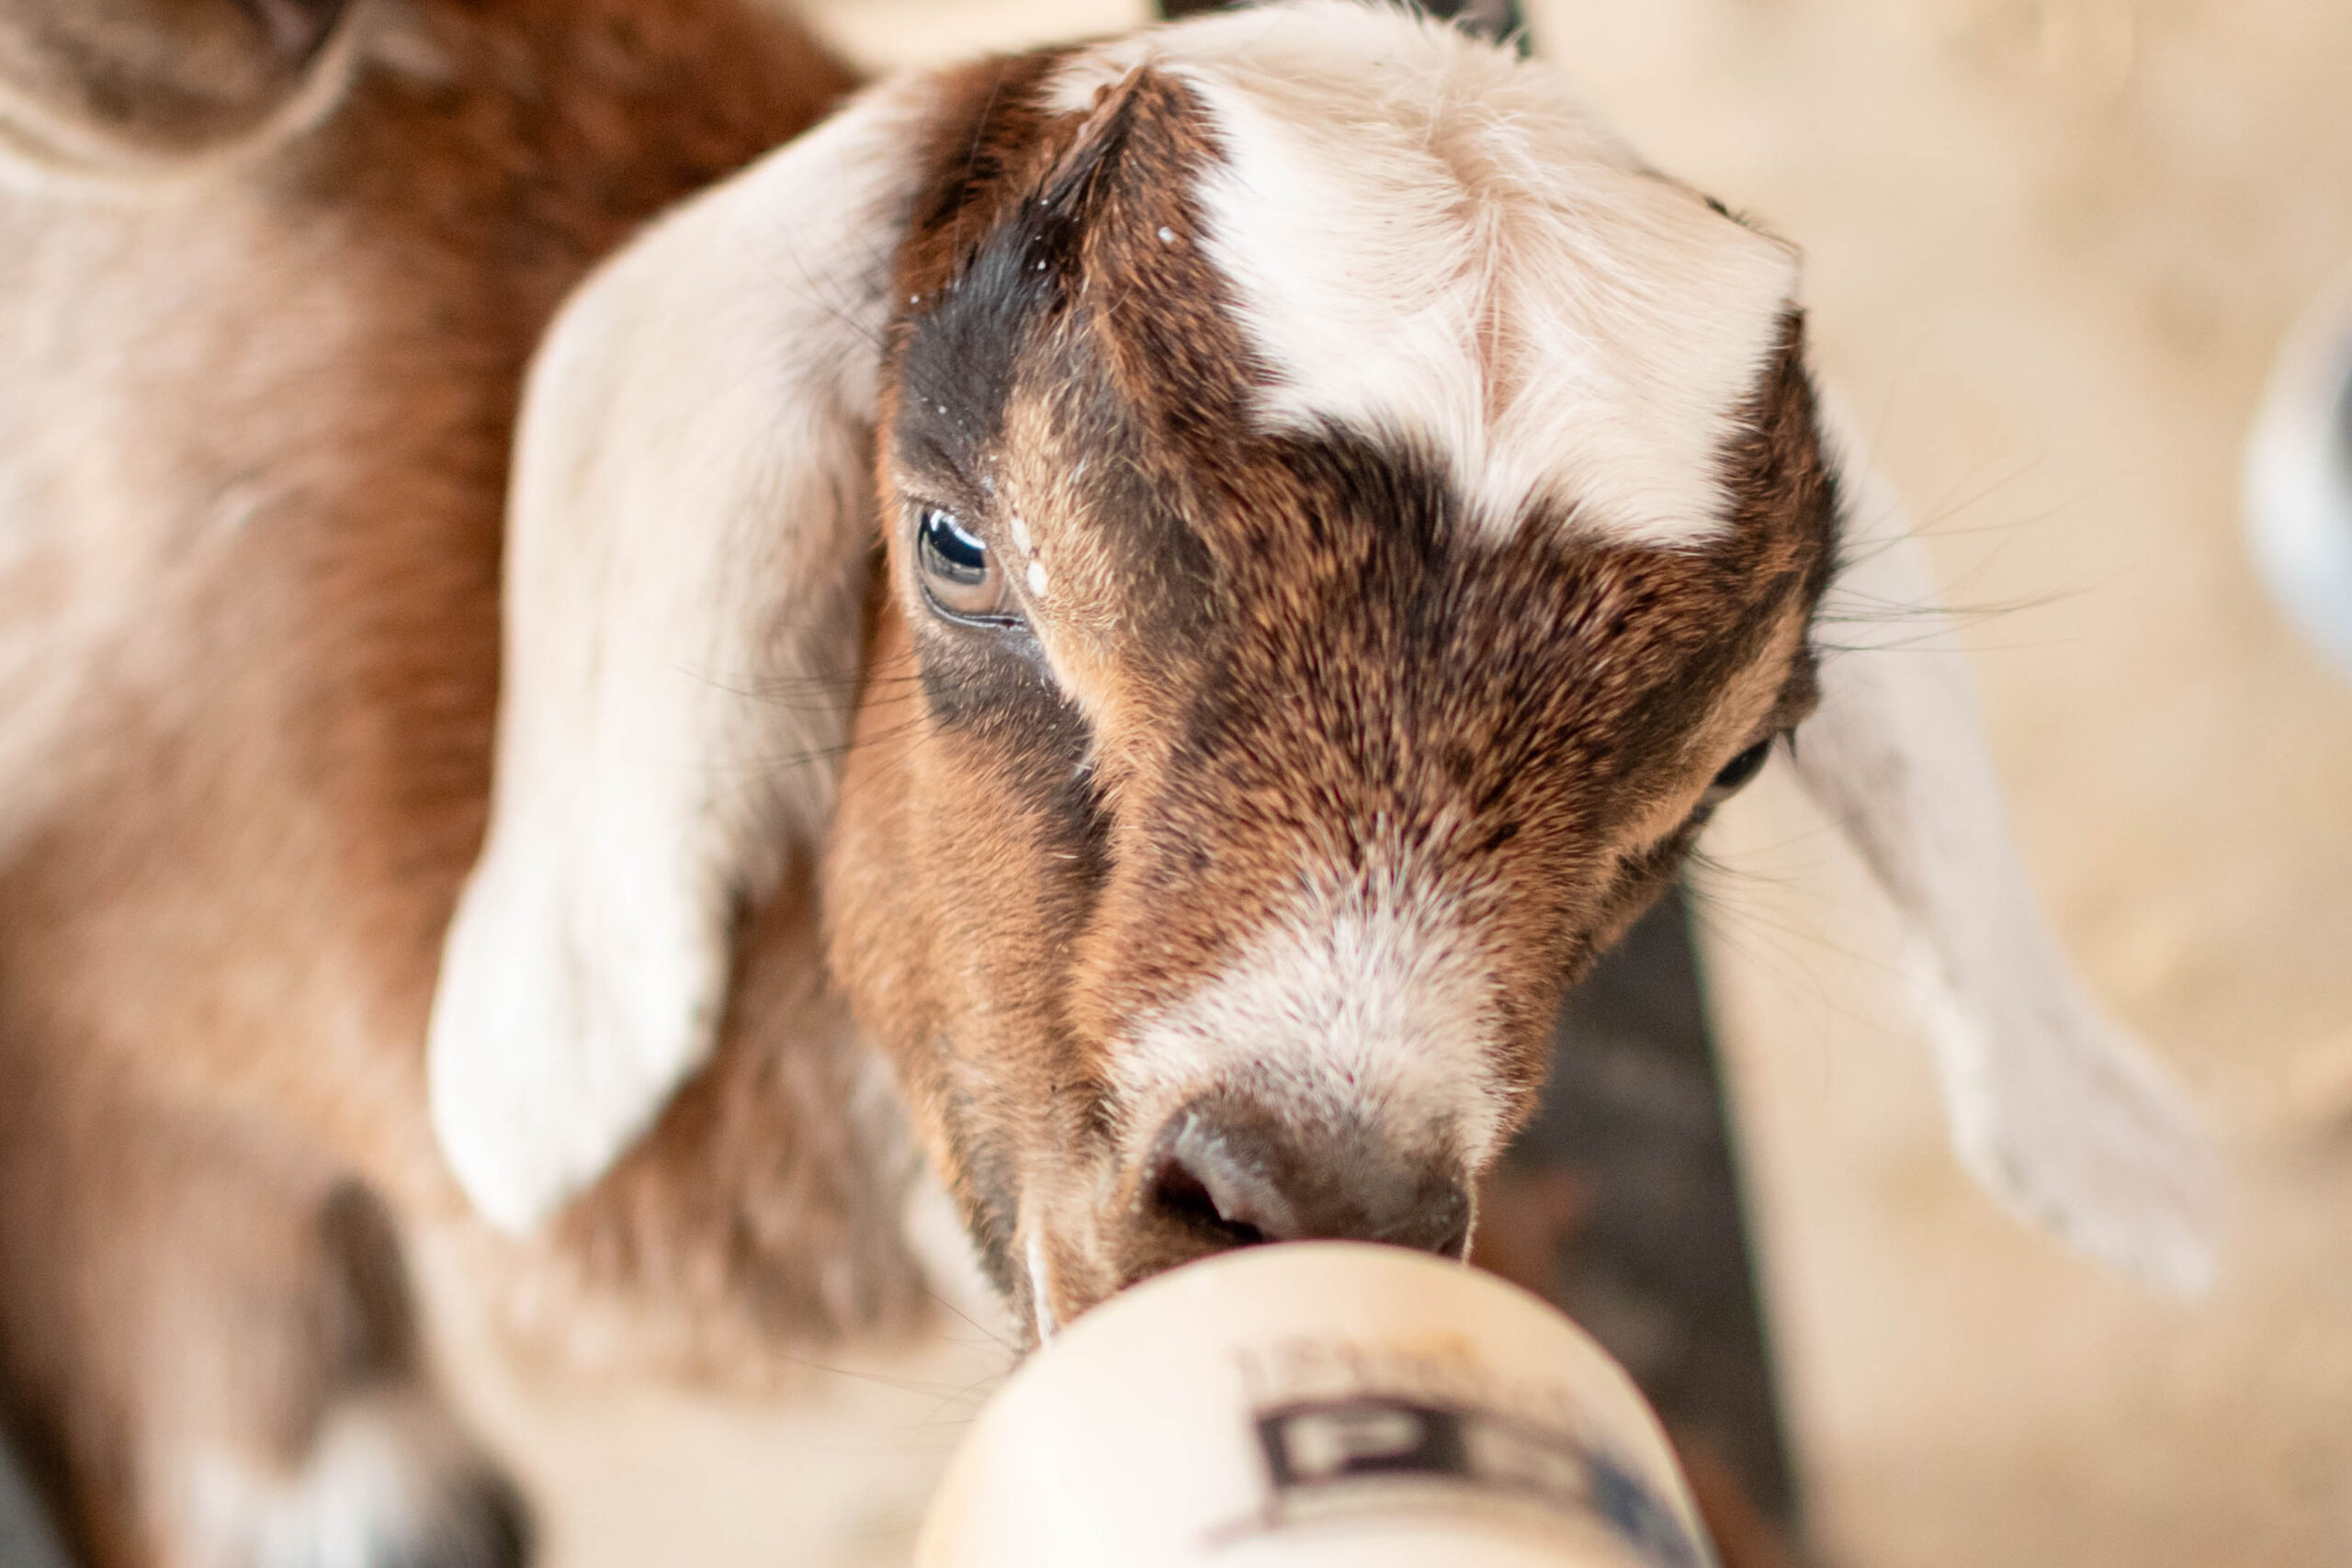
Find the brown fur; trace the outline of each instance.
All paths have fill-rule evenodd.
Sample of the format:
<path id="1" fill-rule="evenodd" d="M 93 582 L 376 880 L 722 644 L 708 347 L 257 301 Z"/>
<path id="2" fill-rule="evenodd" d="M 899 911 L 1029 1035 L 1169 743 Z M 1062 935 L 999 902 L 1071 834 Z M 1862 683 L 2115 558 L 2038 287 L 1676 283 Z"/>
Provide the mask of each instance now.
<path id="1" fill-rule="evenodd" d="M 19 390 L 0 400 L 8 499 L 0 521 L 0 1336 L 12 1426 L 40 1452 L 86 1546 L 107 1564 L 179 1560 L 193 1531 L 168 1466 L 212 1448 L 271 1474 L 295 1467 L 322 1414 L 363 1379 L 306 1327 L 346 1289 L 350 1268 L 300 1237 L 355 1176 L 413 1216 L 457 1213 L 424 1114 L 423 1034 L 442 927 L 481 833 L 497 660 L 499 520 L 518 378 L 540 326 L 577 276 L 650 214 L 799 130 L 848 83 L 802 35 L 723 0 L 646 6 L 630 0 L 421 0 L 363 8 L 362 62 L 333 117 L 220 169 L 198 166 L 130 194 L 0 196 L 1 353 Z M 808 1325 L 889 1304 L 887 1284 L 829 1293 L 805 1286 L 811 1248 L 838 1255 L 840 1232 L 792 1232 L 839 1197 L 842 1146 L 780 1134 L 840 1101 L 842 1066 L 764 1062 L 735 1050 L 673 1122 L 694 1127 L 720 1084 L 735 1091 L 697 1156 L 758 1144 L 775 1180 L 712 1200 L 705 1170 L 656 1146 L 555 1238 L 562 1269 L 670 1294 L 693 1269 L 639 1237 L 725 1233 L 774 1280 L 758 1315 Z M 237 28 L 199 8 L 119 0 L 104 10 L 124 27 Z M 128 127 L 119 140 L 142 158 L 178 130 Z M 261 71 L 255 101 L 300 89 Z M 40 14 L 2 6 L 0 36 Z"/>

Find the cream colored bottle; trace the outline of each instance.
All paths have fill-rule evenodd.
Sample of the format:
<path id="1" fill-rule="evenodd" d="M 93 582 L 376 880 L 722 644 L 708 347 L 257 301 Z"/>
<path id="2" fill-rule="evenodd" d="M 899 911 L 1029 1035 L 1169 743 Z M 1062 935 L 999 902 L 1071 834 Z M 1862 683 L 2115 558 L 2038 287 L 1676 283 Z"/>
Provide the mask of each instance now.
<path id="1" fill-rule="evenodd" d="M 1465 1266 L 1401 1250 L 1353 1244 L 1311 1243 L 1252 1248 L 1190 1266 L 1138 1286 L 1091 1313 L 1034 1356 L 980 1415 L 944 1480 L 918 1548 L 918 1568 L 1709 1568 L 1715 1561 L 1660 1427 L 1622 1370 L 1569 1320 L 1529 1294 Z"/>

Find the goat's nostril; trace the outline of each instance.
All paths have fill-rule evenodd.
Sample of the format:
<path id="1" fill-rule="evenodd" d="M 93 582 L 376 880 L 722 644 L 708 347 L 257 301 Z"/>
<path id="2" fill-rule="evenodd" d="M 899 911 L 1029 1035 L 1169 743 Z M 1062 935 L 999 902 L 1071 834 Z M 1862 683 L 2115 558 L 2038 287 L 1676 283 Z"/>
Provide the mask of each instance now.
<path id="1" fill-rule="evenodd" d="M 1263 1225 L 1265 1204 L 1257 1201 L 1250 1173 L 1216 1134 L 1186 1118 L 1174 1129 L 1175 1136 L 1163 1138 L 1148 1174 L 1144 1202 L 1157 1218 L 1176 1223 L 1229 1247 L 1255 1245 L 1270 1239 Z"/>
<path id="2" fill-rule="evenodd" d="M 1221 1249 L 1274 1241 L 1330 1238 L 1378 1241 L 1458 1258 L 1466 1252 L 1471 1212 L 1467 1192 L 1441 1162 L 1411 1159 L 1370 1131 L 1294 1133 L 1265 1112 L 1211 1098 L 1178 1112 L 1157 1138 L 1144 1171 L 1139 1205 L 1142 1218 Z"/>

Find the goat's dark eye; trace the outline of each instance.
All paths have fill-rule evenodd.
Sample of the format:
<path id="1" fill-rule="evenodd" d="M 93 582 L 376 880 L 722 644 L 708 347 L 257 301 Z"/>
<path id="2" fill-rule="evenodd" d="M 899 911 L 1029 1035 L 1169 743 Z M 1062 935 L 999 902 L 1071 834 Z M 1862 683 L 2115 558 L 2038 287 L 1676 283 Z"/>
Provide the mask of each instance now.
<path id="1" fill-rule="evenodd" d="M 1012 618 L 1002 576 L 987 544 L 950 512 L 939 507 L 922 507 L 918 513 L 915 529 L 918 567 L 924 590 L 933 607 L 952 619 L 990 621 Z"/>
<path id="2" fill-rule="evenodd" d="M 1769 738 L 1743 750 L 1724 766 L 1710 784 L 1702 800 L 1702 809 L 1713 807 L 1730 797 L 1758 775 L 1769 758 L 1772 739 Z"/>

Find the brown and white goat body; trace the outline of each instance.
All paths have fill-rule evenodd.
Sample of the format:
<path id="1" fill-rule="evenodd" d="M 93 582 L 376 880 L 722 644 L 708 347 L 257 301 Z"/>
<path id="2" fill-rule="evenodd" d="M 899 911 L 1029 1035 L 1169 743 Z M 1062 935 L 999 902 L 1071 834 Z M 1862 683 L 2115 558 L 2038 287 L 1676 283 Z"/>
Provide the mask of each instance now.
<path id="1" fill-rule="evenodd" d="M 1390 11 L 1318 0 L 883 84 L 801 135 L 847 81 L 796 32 L 723 0 L 0 0 L 0 1329 L 11 1416 L 105 1562 L 321 1562 L 355 1539 L 385 1561 L 505 1562 L 519 1549 L 514 1502 L 431 1399 L 407 1314 L 396 1227 L 474 1204 L 559 1320 L 610 1303 L 667 1358 L 722 1375 L 772 1346 L 910 1325 L 926 1286 L 899 1215 L 927 1158 L 990 1280 L 1038 1333 L 1175 1261 L 1253 1239 L 1347 1234 L 1460 1252 L 1475 1182 L 1530 1105 L 1560 993 L 1670 875 L 1710 810 L 1781 737 L 1928 943 L 1954 1004 L 1941 1055 L 1963 1155 L 2002 1191 L 2095 1250 L 2176 1280 L 2202 1269 L 2208 1200 L 2193 1136 L 2067 979 L 2023 894 L 1951 657 L 1816 652 L 1808 634 L 1827 592 L 1922 603 L 1926 579 L 1826 448 L 1804 359 L 1793 252 L 1639 164 L 1542 67 Z M 628 243 L 541 330 L 579 276 L 656 210 L 786 141 Z M 196 71 L 180 32 L 240 65 Z"/>

